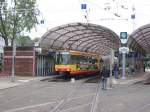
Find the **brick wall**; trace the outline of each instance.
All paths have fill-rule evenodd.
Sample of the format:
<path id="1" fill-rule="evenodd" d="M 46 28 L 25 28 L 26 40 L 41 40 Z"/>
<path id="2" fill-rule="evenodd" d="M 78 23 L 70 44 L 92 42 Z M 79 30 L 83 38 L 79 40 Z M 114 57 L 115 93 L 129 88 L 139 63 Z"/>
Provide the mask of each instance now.
<path id="1" fill-rule="evenodd" d="M 35 74 L 35 52 L 33 47 L 18 47 L 16 50 L 16 54 L 15 69 L 15 75 L 22 76 L 34 76 Z M 10 47 L 6 47 L 4 51 L 4 64 L 3 73 L 7 74 L 11 74 L 12 68 L 12 48 Z"/>

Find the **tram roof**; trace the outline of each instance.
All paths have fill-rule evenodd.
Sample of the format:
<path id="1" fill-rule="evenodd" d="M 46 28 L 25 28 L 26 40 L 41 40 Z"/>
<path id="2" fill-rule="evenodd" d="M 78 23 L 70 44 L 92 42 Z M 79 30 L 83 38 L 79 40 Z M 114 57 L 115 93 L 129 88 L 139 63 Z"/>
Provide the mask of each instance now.
<path id="1" fill-rule="evenodd" d="M 39 45 L 44 49 L 67 49 L 80 51 L 87 52 L 99 53 L 101 55 L 105 55 L 109 54 L 111 48 L 116 49 L 118 49 L 120 46 L 120 40 L 117 34 L 115 33 L 111 30 L 105 27 L 99 25 L 88 23 L 70 23 L 72 24 L 68 24 L 56 27 L 52 29 L 51 29 L 43 35 L 40 41 Z"/>
<path id="2" fill-rule="evenodd" d="M 129 47 L 130 48 L 135 51 L 140 52 L 144 54 L 150 53 L 150 24 L 148 24 L 143 26 L 142 26 L 136 30 L 132 33 L 131 34 L 128 39 L 128 42 L 127 43 Z"/>

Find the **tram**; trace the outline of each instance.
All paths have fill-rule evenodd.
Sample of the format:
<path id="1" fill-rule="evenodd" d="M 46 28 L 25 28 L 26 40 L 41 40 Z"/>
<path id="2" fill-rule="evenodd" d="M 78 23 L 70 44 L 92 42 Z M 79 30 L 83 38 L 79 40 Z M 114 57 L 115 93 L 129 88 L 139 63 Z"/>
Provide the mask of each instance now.
<path id="1" fill-rule="evenodd" d="M 101 66 L 100 60 L 101 58 L 99 54 L 90 53 L 77 51 L 69 50 L 61 50 L 54 53 L 56 54 L 55 57 L 55 70 L 57 74 L 61 74 L 67 76 L 75 76 L 82 75 L 97 74 L 99 73 Z"/>

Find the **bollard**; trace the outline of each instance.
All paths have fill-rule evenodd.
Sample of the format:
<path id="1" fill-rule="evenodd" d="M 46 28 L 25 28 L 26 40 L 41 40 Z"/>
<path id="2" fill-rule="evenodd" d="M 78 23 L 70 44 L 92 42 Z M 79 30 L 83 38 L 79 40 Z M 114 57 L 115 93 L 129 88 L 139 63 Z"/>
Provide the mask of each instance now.
<path id="1" fill-rule="evenodd" d="M 71 78 L 71 83 L 75 83 L 75 78 Z"/>

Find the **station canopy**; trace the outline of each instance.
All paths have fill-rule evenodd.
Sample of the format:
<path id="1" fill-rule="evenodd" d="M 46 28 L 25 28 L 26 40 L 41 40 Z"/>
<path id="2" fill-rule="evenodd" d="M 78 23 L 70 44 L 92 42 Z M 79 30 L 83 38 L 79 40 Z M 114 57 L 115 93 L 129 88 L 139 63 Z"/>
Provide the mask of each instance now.
<path id="1" fill-rule="evenodd" d="M 110 53 L 110 49 L 118 49 L 120 46 L 120 40 L 117 34 L 116 34 L 111 30 L 105 27 L 99 25 L 88 23 L 70 23 L 72 24 L 68 24 L 56 27 L 50 30 L 43 35 L 40 41 L 39 46 L 44 49 L 64 49 L 75 50 L 79 51 L 88 52 L 97 53 L 101 55 L 106 55 Z"/>
<path id="2" fill-rule="evenodd" d="M 135 51 L 140 52 L 144 54 L 146 54 L 150 53 L 150 24 L 146 24 L 148 25 L 145 25 L 141 27 L 136 30 L 129 36 L 127 44 L 128 44 L 129 48 Z"/>

